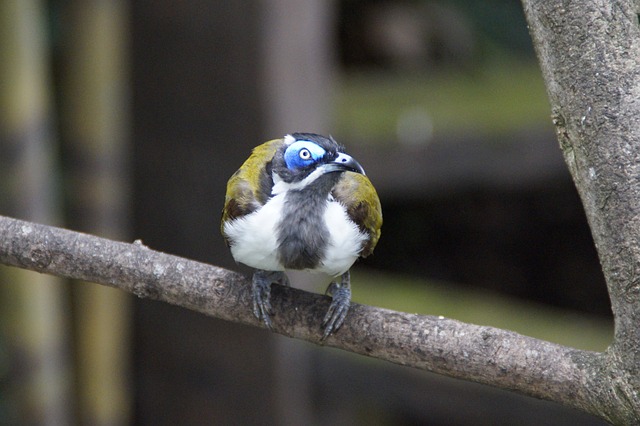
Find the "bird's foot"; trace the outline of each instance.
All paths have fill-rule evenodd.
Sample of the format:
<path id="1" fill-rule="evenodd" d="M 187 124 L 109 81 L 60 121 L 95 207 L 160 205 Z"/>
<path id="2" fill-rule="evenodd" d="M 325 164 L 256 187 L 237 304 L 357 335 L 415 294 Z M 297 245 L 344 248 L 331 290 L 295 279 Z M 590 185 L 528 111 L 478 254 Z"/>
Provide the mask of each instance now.
<path id="1" fill-rule="evenodd" d="M 281 285 L 285 286 L 286 287 L 290 287 L 290 281 L 286 273 L 282 272 L 281 271 L 281 276 L 279 277 L 277 282 Z"/>
<path id="2" fill-rule="evenodd" d="M 270 271 L 258 270 L 253 274 L 252 285 L 253 313 L 258 320 L 262 320 L 266 327 L 270 329 L 272 328 L 272 324 L 270 316 L 272 313 L 272 308 L 270 300 L 271 284 L 274 282 L 289 286 L 289 281 L 285 273 L 280 271 Z"/>
<path id="3" fill-rule="evenodd" d="M 323 320 L 324 333 L 322 339 L 323 341 L 330 335 L 341 327 L 348 312 L 350 305 L 351 296 L 350 283 L 350 276 L 348 271 L 342 275 L 342 279 L 340 285 L 336 282 L 332 282 L 327 289 L 326 293 L 332 297 L 332 302 Z"/>

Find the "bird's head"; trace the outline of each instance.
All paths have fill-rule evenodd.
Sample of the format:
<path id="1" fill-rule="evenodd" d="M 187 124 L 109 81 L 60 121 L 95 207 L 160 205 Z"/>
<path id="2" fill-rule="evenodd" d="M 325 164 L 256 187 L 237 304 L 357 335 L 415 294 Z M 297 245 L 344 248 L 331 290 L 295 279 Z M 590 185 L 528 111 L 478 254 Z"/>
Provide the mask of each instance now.
<path id="1" fill-rule="evenodd" d="M 343 152 L 344 148 L 332 138 L 310 133 L 293 133 L 284 137 L 284 144 L 276 153 L 273 159 L 272 170 L 274 174 L 274 183 L 284 182 L 289 189 L 298 188 L 303 188 L 325 175 L 333 173 L 349 171 L 359 173 L 364 175 L 365 173 L 362 167 L 355 159 Z"/>

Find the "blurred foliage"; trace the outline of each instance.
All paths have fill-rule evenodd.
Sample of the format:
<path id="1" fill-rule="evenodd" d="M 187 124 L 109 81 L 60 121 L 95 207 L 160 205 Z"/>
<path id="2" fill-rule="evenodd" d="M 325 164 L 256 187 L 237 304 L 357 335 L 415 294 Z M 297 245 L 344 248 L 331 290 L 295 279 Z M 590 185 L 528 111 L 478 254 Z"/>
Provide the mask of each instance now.
<path id="1" fill-rule="evenodd" d="M 512 330 L 521 334 L 585 350 L 604 351 L 613 339 L 613 323 L 602 318 L 504 296 L 482 290 L 474 290 L 447 283 L 435 282 L 360 269 L 353 272 L 353 300 L 358 303 L 371 305 L 405 312 L 454 318 L 460 321 Z"/>
<path id="2" fill-rule="evenodd" d="M 420 110 L 431 123 L 434 138 L 460 134 L 485 134 L 488 138 L 527 127 L 550 124 L 550 108 L 539 68 L 535 62 L 496 61 L 485 65 L 472 72 L 461 70 L 450 70 L 427 74 L 402 74 L 365 72 L 349 74 L 343 77 L 336 92 L 334 116 L 336 133 L 347 138 L 368 143 L 389 142 L 397 138 L 398 121 L 407 111 Z"/>

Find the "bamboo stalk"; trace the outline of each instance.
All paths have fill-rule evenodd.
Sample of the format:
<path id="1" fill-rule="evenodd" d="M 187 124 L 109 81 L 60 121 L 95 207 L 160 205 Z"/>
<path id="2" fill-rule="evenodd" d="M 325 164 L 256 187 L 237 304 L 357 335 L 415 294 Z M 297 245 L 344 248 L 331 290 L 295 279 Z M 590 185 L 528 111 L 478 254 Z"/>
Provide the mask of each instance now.
<path id="1" fill-rule="evenodd" d="M 56 149 L 52 126 L 48 71 L 49 66 L 45 32 L 44 4 L 36 0 L 5 0 L 0 3 L 0 130 L 0 184 L 3 196 L 0 200 L 0 211 L 13 213 L 17 216 L 47 223 L 56 223 L 59 217 L 57 182 L 53 157 Z M 24 424 L 68 424 L 71 418 L 70 401 L 71 379 L 66 330 L 68 310 L 65 301 L 66 288 L 60 279 L 29 272 L 4 269 L 0 271 L 0 338 L 4 338 L 11 354 L 9 396 L 11 405 L 15 408 L 13 422 Z"/>
<path id="2" fill-rule="evenodd" d="M 127 116 L 126 70 L 127 12 L 124 1 L 113 0 L 79 1 L 66 2 L 63 12 L 63 35 L 64 57 L 62 77 L 62 130 L 65 152 L 68 156 L 64 161 L 69 191 L 68 203 L 69 221 L 72 227 L 96 234 L 113 238 L 124 238 L 128 229 Z M 74 287 L 74 302 L 76 318 L 78 398 L 80 418 L 83 424 L 102 425 L 128 424 L 130 419 L 129 369 L 131 299 L 127 294 L 117 290 L 95 285 L 82 285 Z"/>

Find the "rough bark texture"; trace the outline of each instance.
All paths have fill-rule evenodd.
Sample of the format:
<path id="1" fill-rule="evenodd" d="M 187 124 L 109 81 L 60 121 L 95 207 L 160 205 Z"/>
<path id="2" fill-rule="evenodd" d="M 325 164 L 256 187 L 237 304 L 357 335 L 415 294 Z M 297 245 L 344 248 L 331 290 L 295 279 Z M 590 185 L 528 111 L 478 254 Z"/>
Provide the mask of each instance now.
<path id="1" fill-rule="evenodd" d="M 353 303 L 351 309 L 340 331 L 325 341 L 326 345 L 416 368 L 512 390 L 531 396 L 555 401 L 596 414 L 587 383 L 605 366 L 606 355 L 569 348 L 495 328 L 468 324 L 446 318 L 402 313 Z M 126 244 L 62 229 L 21 221 L 0 216 L 0 263 L 60 276 L 94 282 L 119 288 L 143 297 L 167 302 L 223 319 L 261 327 L 262 323 L 254 318 L 251 309 L 251 282 L 244 277 L 234 272 L 152 250 L 140 243 Z M 320 344 L 322 319 L 331 301 L 328 297 L 273 285 L 274 332 Z"/>
<path id="2" fill-rule="evenodd" d="M 599 371 L 588 377 L 586 382 L 595 411 L 611 422 L 618 424 L 640 424 L 640 243 L 640 29 L 638 17 L 638 4 L 631 1 L 607 0 L 584 2 L 561 0 L 522 0 L 531 33 L 544 76 L 553 112 L 553 118 L 562 151 L 583 202 L 607 283 L 615 319 L 615 341 L 607 352 Z"/>

